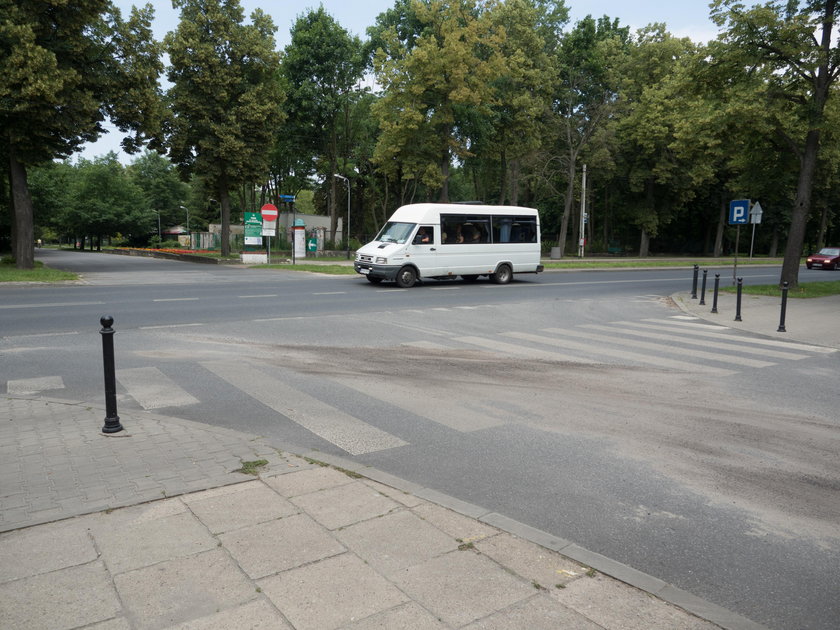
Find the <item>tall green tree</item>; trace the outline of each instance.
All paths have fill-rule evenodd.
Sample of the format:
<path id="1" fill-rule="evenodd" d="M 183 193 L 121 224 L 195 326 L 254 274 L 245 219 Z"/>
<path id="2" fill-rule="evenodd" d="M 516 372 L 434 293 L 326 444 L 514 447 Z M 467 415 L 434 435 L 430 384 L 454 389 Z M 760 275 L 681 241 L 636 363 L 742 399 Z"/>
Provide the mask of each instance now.
<path id="1" fill-rule="evenodd" d="M 102 123 L 110 118 L 122 132 L 133 132 L 122 144 L 127 151 L 134 151 L 150 135 L 156 133 L 161 115 L 157 81 L 160 70 L 159 47 L 151 35 L 152 8 L 134 9 L 126 22 L 108 0 L 30 0 L 22 3 L 5 0 L 0 5 L 0 130 L 0 151 L 7 159 L 11 196 L 13 251 L 18 268 L 27 269 L 34 267 L 33 230 L 34 226 L 32 202 L 27 182 L 27 169 L 54 159 L 68 157 L 85 143 L 96 139 L 104 130 Z"/>
<path id="2" fill-rule="evenodd" d="M 243 12 L 238 0 L 174 0 L 173 5 L 181 11 L 178 29 L 166 35 L 164 43 L 171 60 L 167 75 L 172 85 L 167 95 L 172 114 L 167 124 L 166 139 L 170 156 L 184 173 L 201 176 L 218 196 L 222 210 L 222 255 L 230 254 L 230 190 L 246 184 L 258 187 L 268 180 L 268 161 L 272 139 L 283 119 L 281 107 L 284 99 L 279 80 L 279 53 L 275 51 L 274 26 L 269 16 L 258 9 L 251 14 L 251 24 L 243 24 Z"/>
<path id="3" fill-rule="evenodd" d="M 733 68 L 761 67 L 768 71 L 766 75 L 771 88 L 768 92 L 769 99 L 787 101 L 801 131 L 793 136 L 784 128 L 777 129 L 799 160 L 799 175 L 780 280 L 780 284 L 787 282 L 792 289 L 798 286 L 798 273 L 809 213 L 825 119 L 825 108 L 840 71 L 840 51 L 834 31 L 840 9 L 836 0 L 768 2 L 748 8 L 735 0 L 716 0 L 712 4 L 712 18 L 718 26 L 725 29 L 720 39 L 727 46 L 720 51 Z"/>
<path id="4" fill-rule="evenodd" d="M 386 26 L 380 33 L 382 45 L 375 53 L 375 72 L 377 80 L 384 90 L 382 98 L 374 105 L 374 113 L 379 119 L 381 131 L 374 158 L 379 168 L 393 178 L 416 178 L 439 193 L 439 201 L 449 201 L 449 174 L 453 159 L 462 160 L 471 156 L 470 148 L 475 117 L 489 116 L 489 108 L 494 102 L 493 83 L 505 74 L 505 61 L 500 49 L 506 33 L 490 19 L 489 3 L 481 3 L 476 0 L 415 0 L 410 6 L 414 18 L 407 22 L 421 27 L 419 34 L 402 31 L 394 25 Z"/>
<path id="5" fill-rule="evenodd" d="M 553 130 L 547 139 L 549 145 L 547 161 L 559 161 L 565 169 L 565 191 L 563 208 L 557 238 L 560 256 L 564 256 L 569 224 L 575 198 L 575 185 L 578 160 L 581 154 L 614 113 L 619 86 L 618 68 L 622 65 L 629 39 L 629 29 L 606 17 L 596 20 L 588 15 L 563 37 L 553 58 L 558 75 L 553 102 Z"/>
<path id="6" fill-rule="evenodd" d="M 336 200 L 338 196 L 335 175 L 339 170 L 339 158 L 348 159 L 349 148 L 345 141 L 349 133 L 349 114 L 351 103 L 357 96 L 356 86 L 362 77 L 366 63 L 363 46 L 359 38 L 352 36 L 333 19 L 321 6 L 299 17 L 291 30 L 291 43 L 286 47 L 282 67 L 288 94 L 286 109 L 288 113 L 288 128 L 283 134 L 292 138 L 293 147 L 302 150 L 304 156 L 310 157 L 313 166 L 324 175 L 329 186 L 328 207 L 331 218 L 331 233 L 334 240 L 337 227 Z"/>

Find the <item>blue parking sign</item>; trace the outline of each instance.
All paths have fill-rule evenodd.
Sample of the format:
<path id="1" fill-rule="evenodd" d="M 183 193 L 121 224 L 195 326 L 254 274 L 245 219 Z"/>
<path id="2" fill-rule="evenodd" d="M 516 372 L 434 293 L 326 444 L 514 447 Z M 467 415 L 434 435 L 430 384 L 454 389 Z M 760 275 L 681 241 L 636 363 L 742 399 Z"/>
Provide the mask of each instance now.
<path id="1" fill-rule="evenodd" d="M 734 200 L 730 202 L 729 213 L 729 224 L 734 225 L 747 224 L 749 220 L 750 200 Z"/>

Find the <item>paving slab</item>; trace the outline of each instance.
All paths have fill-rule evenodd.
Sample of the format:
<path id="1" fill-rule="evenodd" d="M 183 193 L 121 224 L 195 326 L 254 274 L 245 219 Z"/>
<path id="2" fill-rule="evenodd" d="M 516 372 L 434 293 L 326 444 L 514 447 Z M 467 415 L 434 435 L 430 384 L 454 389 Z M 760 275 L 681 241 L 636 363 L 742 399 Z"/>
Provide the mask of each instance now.
<path id="1" fill-rule="evenodd" d="M 114 576 L 114 583 L 132 626 L 140 630 L 157 630 L 206 616 L 228 608 L 235 607 L 257 598 L 258 594 L 252 583 L 239 569 L 224 550 L 214 549 L 188 558 L 179 558 Z"/>
<path id="2" fill-rule="evenodd" d="M 0 576 L 0 582 L 7 582 L 95 561 L 99 555 L 87 531 L 71 520 L 47 524 L 38 528 L 18 530 L 0 535 L 0 567 L 4 567 Z"/>
<path id="3" fill-rule="evenodd" d="M 394 582 L 413 599 L 431 611 L 446 623 L 458 627 L 485 617 L 500 609 L 532 596 L 536 592 L 534 586 L 515 576 L 491 560 L 470 550 L 452 552 L 424 563 L 404 569 L 393 577 Z"/>
<path id="4" fill-rule="evenodd" d="M 219 540 L 250 578 L 258 579 L 346 552 L 346 547 L 333 537 L 329 531 L 306 514 L 297 514 L 291 516 L 257 524 L 250 527 L 242 528 L 220 536 Z"/>
<path id="5" fill-rule="evenodd" d="M 400 504 L 392 500 L 357 480 L 352 483 L 291 498 L 292 502 L 330 530 L 334 530 L 343 527 L 365 520 L 383 515 L 389 512 L 401 508 Z"/>
<path id="6" fill-rule="evenodd" d="M 409 511 L 400 511 L 343 528 L 336 532 L 336 536 L 349 548 L 375 569 L 387 577 L 404 568 L 420 564 L 440 555 L 456 550 L 459 545 L 454 539 Z"/>
<path id="7" fill-rule="evenodd" d="M 538 594 L 532 597 L 466 626 L 463 630 L 510 630 L 514 628 L 532 630 L 604 630 L 604 628 L 573 610 L 559 604 L 548 596 L 543 594 Z"/>
<path id="8" fill-rule="evenodd" d="M 276 519 L 298 513 L 299 509 L 264 484 L 255 480 L 255 481 L 197 493 L 183 497 L 190 509 L 207 527 L 214 534 L 231 531 L 243 527 Z"/>
<path id="9" fill-rule="evenodd" d="M 68 630 L 117 617 L 121 612 L 121 605 L 109 574 L 101 561 L 95 561 L 84 565 L 66 568 L 0 584 L 0 628 L 7 630 Z M 33 594 L 45 594 L 45 597 L 33 597 Z"/>
<path id="10" fill-rule="evenodd" d="M 409 600 L 406 595 L 357 557 L 348 553 L 258 581 L 263 591 L 287 619 L 299 630 L 331 630 L 392 608 Z"/>

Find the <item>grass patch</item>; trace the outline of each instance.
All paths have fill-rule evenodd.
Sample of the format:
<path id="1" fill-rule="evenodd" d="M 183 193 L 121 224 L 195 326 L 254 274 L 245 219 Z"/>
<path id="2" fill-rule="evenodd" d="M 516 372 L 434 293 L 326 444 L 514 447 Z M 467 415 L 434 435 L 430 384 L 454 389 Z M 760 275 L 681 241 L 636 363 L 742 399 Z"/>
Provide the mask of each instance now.
<path id="1" fill-rule="evenodd" d="M 47 268 L 39 261 L 35 261 L 35 268 L 31 270 L 22 270 L 16 268 L 11 258 L 3 258 L 0 262 L 0 282 L 39 282 L 46 283 L 78 280 L 78 275 L 74 273 Z"/>
<path id="2" fill-rule="evenodd" d="M 262 468 L 268 465 L 268 461 L 264 459 L 242 462 L 242 468 L 232 471 L 255 476 L 258 475 Z"/>
<path id="3" fill-rule="evenodd" d="M 788 298 L 813 298 L 826 297 L 840 294 L 840 281 L 818 281 L 816 282 L 809 282 L 800 284 L 796 289 L 789 289 L 788 294 Z M 777 284 L 768 284 L 766 285 L 742 285 L 742 294 L 764 296 L 781 297 L 782 291 Z M 732 293 L 737 293 L 737 287 L 726 286 L 719 289 L 721 292 Z"/>
<path id="4" fill-rule="evenodd" d="M 343 265 L 321 264 L 266 264 L 264 265 L 250 265 L 249 268 L 260 269 L 279 269 L 297 271 L 303 271 L 328 274 L 333 275 L 357 275 L 353 266 Z"/>
<path id="5" fill-rule="evenodd" d="M 670 258 L 661 260 L 653 259 L 634 259 L 628 260 L 614 259 L 577 261 L 573 259 L 553 261 L 547 261 L 543 262 L 545 269 L 604 269 L 682 267 L 690 267 L 697 265 L 702 268 L 715 267 L 725 267 L 734 265 L 734 258 L 676 259 Z M 753 265 L 782 264 L 782 259 L 774 258 L 753 258 L 752 260 L 739 258 L 738 266 Z"/>

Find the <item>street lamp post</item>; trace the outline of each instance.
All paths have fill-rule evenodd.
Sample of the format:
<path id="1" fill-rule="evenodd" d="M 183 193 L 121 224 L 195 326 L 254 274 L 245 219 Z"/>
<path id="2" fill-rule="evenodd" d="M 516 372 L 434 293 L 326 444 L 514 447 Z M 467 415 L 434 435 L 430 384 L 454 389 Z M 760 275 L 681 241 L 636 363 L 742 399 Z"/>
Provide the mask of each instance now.
<path id="1" fill-rule="evenodd" d="M 186 207 L 180 204 L 180 208 L 185 210 L 186 212 L 186 226 L 188 234 L 189 244 L 189 248 L 192 249 L 192 242 L 189 224 L 189 209 Z"/>
<path id="2" fill-rule="evenodd" d="M 349 229 L 350 223 L 350 182 L 348 178 L 338 174 L 333 175 L 343 180 L 344 180 L 347 186 L 347 216 L 345 230 L 344 228 L 346 243 L 346 256 L 349 261 L 350 257 Z"/>
<path id="3" fill-rule="evenodd" d="M 159 241 L 160 241 L 162 236 L 161 231 L 161 223 L 160 212 L 155 210 L 153 210 L 157 216 L 158 230 L 157 230 Z"/>

